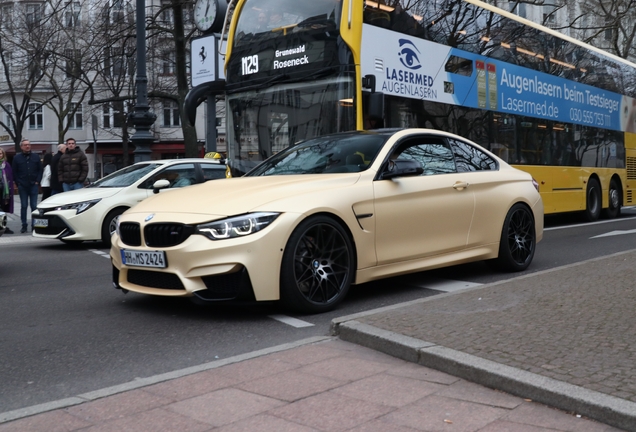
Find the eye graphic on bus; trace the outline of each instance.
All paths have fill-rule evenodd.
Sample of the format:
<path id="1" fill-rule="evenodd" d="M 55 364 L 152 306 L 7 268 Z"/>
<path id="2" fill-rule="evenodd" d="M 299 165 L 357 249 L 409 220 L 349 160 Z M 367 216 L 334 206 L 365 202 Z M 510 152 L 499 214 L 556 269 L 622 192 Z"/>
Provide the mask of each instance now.
<path id="1" fill-rule="evenodd" d="M 400 50 L 398 54 L 401 63 L 406 67 L 410 69 L 415 70 L 421 68 L 421 64 L 418 57 L 419 51 L 416 47 L 411 41 L 404 39 L 399 39 Z"/>

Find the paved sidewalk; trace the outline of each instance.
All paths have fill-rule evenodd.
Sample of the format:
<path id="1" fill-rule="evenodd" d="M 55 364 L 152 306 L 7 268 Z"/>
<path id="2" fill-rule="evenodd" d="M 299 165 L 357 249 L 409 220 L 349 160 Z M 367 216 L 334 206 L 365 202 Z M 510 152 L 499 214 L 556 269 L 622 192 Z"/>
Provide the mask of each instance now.
<path id="1" fill-rule="evenodd" d="M 57 431 L 220 431 L 270 432 L 351 431 L 405 432 L 412 431 L 611 431 L 616 429 L 521 398 L 483 387 L 444 373 L 334 338 L 324 337 L 280 347 L 254 354 L 212 363 L 189 375 L 156 377 L 58 402 L 60 408 L 0 425 L 0 432 Z M 178 375 L 193 372 L 187 370 L 174 373 Z"/>
<path id="2" fill-rule="evenodd" d="M 314 338 L 135 381 L 51 403 L 0 414 L 0 431 L 330 431 L 529 431 L 589 431 L 636 430 L 635 313 L 634 263 L 636 256 L 635 250 L 454 293 L 442 295 L 333 320 L 331 336 Z"/>

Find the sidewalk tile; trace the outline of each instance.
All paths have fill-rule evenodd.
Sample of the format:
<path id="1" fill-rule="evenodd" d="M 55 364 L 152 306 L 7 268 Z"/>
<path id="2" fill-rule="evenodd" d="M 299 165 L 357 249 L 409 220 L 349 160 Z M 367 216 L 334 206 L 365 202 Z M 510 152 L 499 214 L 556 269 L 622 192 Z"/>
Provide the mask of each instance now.
<path id="1" fill-rule="evenodd" d="M 439 396 L 463 400 L 465 401 L 474 402 L 501 408 L 512 409 L 524 403 L 523 399 L 515 396 L 462 380 L 455 383 L 435 394 Z"/>
<path id="2" fill-rule="evenodd" d="M 378 373 L 386 371 L 390 366 L 389 364 L 366 360 L 347 357 L 336 357 L 319 362 L 300 368 L 299 371 L 303 373 L 309 373 L 314 375 L 321 376 L 343 381 L 353 381 Z"/>
<path id="3" fill-rule="evenodd" d="M 266 356 L 224 366 L 218 369 L 218 373 L 229 378 L 234 379 L 238 382 L 250 381 L 274 374 L 298 368 L 299 366 L 292 363 L 286 362 L 272 357 L 271 355 Z"/>
<path id="4" fill-rule="evenodd" d="M 92 423 L 72 415 L 62 410 L 56 410 L 38 415 L 24 418 L 8 423 L 0 424 L 0 432 L 39 432 L 43 431 L 52 432 L 65 432 L 78 430 L 92 425 Z"/>
<path id="5" fill-rule="evenodd" d="M 414 380 L 402 377 L 393 376 L 388 374 L 377 374 L 335 389 L 334 392 L 343 395 L 377 404 L 395 407 L 401 407 L 407 405 L 438 391 L 444 388 L 442 385 Z"/>
<path id="6" fill-rule="evenodd" d="M 125 417 L 130 415 L 166 405 L 172 401 L 159 396 L 153 395 L 142 390 L 137 389 L 78 405 L 67 408 L 66 411 L 73 415 L 94 423 L 101 422 L 112 419 Z"/>
<path id="7" fill-rule="evenodd" d="M 223 388 L 230 387 L 239 381 L 234 378 L 225 376 L 216 369 L 210 371 L 206 371 L 167 381 L 143 388 L 144 391 L 176 401 L 190 398 L 214 391 Z"/>
<path id="8" fill-rule="evenodd" d="M 476 431 L 494 421 L 501 418 L 507 414 L 507 410 L 469 402 L 445 398 L 433 395 L 383 417 L 384 421 L 425 431 L 452 430 L 453 432 Z"/>
<path id="9" fill-rule="evenodd" d="M 334 432 L 343 431 L 353 428 L 377 418 L 394 410 L 394 408 L 367 402 L 347 397 L 330 391 L 298 401 L 280 408 L 274 409 L 268 413 L 289 421 L 306 425 L 320 430 Z"/>
<path id="10" fill-rule="evenodd" d="M 605 424 L 594 422 L 584 418 L 580 418 L 568 413 L 537 403 L 525 403 L 506 414 L 504 419 L 516 423 L 537 425 L 541 427 L 576 432 L 597 432 L 620 431 Z"/>
<path id="11" fill-rule="evenodd" d="M 343 384 L 343 381 L 335 380 L 329 378 L 317 376 L 292 370 L 284 372 L 241 384 L 236 387 L 254 393 L 290 402 L 332 389 Z"/>
<path id="12" fill-rule="evenodd" d="M 210 425 L 164 409 L 156 409 L 115 420 L 109 421 L 81 431 L 84 432 L 137 432 L 160 431 L 199 432 L 210 431 Z"/>
<path id="13" fill-rule="evenodd" d="M 222 426 L 236 421 L 241 420 L 283 405 L 285 403 L 275 399 L 232 388 L 220 390 L 175 403 L 168 406 L 167 409 L 199 421 L 204 422 L 216 427 Z"/>
<path id="14" fill-rule="evenodd" d="M 318 430 L 296 423 L 291 422 L 277 417 L 266 414 L 260 414 L 255 416 L 248 418 L 214 430 L 214 432 L 292 432 L 319 432 Z"/>

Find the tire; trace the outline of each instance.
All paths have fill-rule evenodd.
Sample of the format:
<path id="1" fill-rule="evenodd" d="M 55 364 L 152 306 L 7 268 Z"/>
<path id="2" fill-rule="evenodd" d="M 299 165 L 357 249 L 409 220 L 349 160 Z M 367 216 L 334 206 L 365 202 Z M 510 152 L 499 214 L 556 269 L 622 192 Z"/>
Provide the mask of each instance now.
<path id="1" fill-rule="evenodd" d="M 281 299 L 288 308 L 304 313 L 321 313 L 334 309 L 346 295 L 354 278 L 356 262 L 353 246 L 348 234 L 338 222 L 326 216 L 315 216 L 305 220 L 296 228 L 290 237 L 285 248 L 281 269 Z"/>
<path id="2" fill-rule="evenodd" d="M 589 178 L 586 193 L 586 204 L 585 217 L 589 222 L 593 222 L 599 219 L 602 208 L 602 193 L 600 185 L 598 181 L 593 178 Z"/>
<path id="3" fill-rule="evenodd" d="M 622 192 L 619 186 L 619 183 L 614 179 L 610 180 L 610 185 L 608 193 L 608 202 L 609 200 L 608 208 L 604 210 L 604 216 L 609 219 L 615 218 L 620 215 L 621 209 L 621 201 Z"/>
<path id="4" fill-rule="evenodd" d="M 110 211 L 106 216 L 102 225 L 101 234 L 101 239 L 105 246 L 111 246 L 110 238 L 115 229 L 116 224 L 119 217 L 123 212 L 127 210 L 126 208 L 117 208 Z"/>
<path id="5" fill-rule="evenodd" d="M 516 272 L 526 270 L 532 261 L 535 253 L 536 245 L 535 221 L 532 213 L 525 205 L 517 203 L 510 210 L 506 216 L 502 230 L 499 249 L 499 255 L 495 262 L 496 266 L 501 270 L 505 271 Z"/>

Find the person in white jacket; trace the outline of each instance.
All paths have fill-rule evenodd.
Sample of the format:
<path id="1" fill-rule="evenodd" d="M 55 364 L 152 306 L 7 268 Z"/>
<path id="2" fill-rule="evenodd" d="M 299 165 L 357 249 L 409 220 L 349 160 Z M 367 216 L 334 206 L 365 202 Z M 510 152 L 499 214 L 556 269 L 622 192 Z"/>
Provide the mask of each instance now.
<path id="1" fill-rule="evenodd" d="M 42 191 L 42 202 L 46 199 L 51 196 L 51 168 L 52 154 L 47 152 L 44 156 L 43 161 L 43 174 L 42 179 L 40 184 Z"/>

